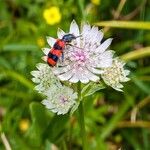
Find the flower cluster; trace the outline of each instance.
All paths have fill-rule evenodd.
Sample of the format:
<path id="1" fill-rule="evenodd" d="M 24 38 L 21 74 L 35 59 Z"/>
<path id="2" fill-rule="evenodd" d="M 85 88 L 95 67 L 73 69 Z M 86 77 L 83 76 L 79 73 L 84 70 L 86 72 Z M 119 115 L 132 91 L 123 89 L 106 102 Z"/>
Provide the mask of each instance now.
<path id="1" fill-rule="evenodd" d="M 70 88 L 62 85 L 60 81 L 56 78 L 51 69 L 47 64 L 45 64 L 41 63 L 37 65 L 37 69 L 39 70 L 33 71 L 31 73 L 33 76 L 32 81 L 37 84 L 38 84 L 35 88 L 38 92 L 43 94 L 46 98 L 46 99 L 41 102 L 49 109 L 53 112 L 57 113 L 58 114 L 64 114 L 68 112 L 71 107 L 73 107 L 73 105 L 75 105 L 77 97 L 77 93 L 73 91 L 74 90 Z"/>
<path id="2" fill-rule="evenodd" d="M 113 58 L 114 51 L 110 50 L 109 47 L 112 41 L 111 37 L 103 42 L 102 43 L 103 32 L 94 26 L 92 27 L 88 24 L 83 24 L 80 30 L 76 22 L 72 21 L 70 28 L 69 33 L 79 37 L 72 41 L 71 45 L 66 45 L 63 51 L 65 57 L 63 62 L 58 60 L 56 67 L 50 67 L 46 64 L 39 64 L 37 67 L 39 71 L 33 71 L 32 74 L 34 77 L 33 82 L 37 83 L 36 90 L 46 95 L 46 99 L 41 102 L 49 109 L 53 112 L 60 114 L 64 114 L 68 112 L 76 103 L 75 99 L 77 99 L 77 93 L 73 91 L 70 87 L 65 86 L 60 82 L 68 81 L 71 83 L 75 83 L 80 82 L 87 85 L 90 81 L 94 82 L 98 82 L 102 78 L 106 84 L 110 86 L 116 90 L 120 91 L 123 86 L 120 82 L 125 82 L 130 79 L 126 77 L 129 73 L 129 71 L 124 69 L 125 64 L 118 58 Z M 50 47 L 52 48 L 55 43 L 57 39 L 48 36 L 47 40 Z M 58 34 L 58 39 L 62 39 L 63 36 L 67 34 L 62 30 L 58 28 L 57 36 Z M 43 59 L 47 61 L 47 56 L 50 50 L 50 48 L 44 48 L 43 51 L 45 55 Z"/>
<path id="3" fill-rule="evenodd" d="M 112 67 L 105 68 L 103 74 L 101 75 L 103 80 L 104 80 L 105 83 L 115 89 L 115 90 L 122 91 L 121 88 L 123 88 L 123 85 L 119 82 L 126 82 L 130 80 L 130 79 L 125 76 L 129 75 L 129 70 L 126 70 L 122 67 L 124 67 L 125 63 L 120 60 L 119 58 L 115 58 L 114 60 L 113 58 L 113 62 L 111 66 Z"/>
<path id="4" fill-rule="evenodd" d="M 98 30 L 98 27 L 93 26 L 92 28 L 89 24 L 83 24 L 82 28 L 80 33 L 79 28 L 75 21 L 74 20 L 71 24 L 69 33 L 73 34 L 76 36 L 82 35 L 81 38 L 78 38 L 72 42 L 72 46 L 66 46 L 65 50 L 64 51 L 65 61 L 59 65 L 61 66 L 59 67 L 55 67 L 52 69 L 55 75 L 62 81 L 69 81 L 72 83 L 76 83 L 79 81 L 83 83 L 88 83 L 89 81 L 98 82 L 100 78 L 99 74 L 103 73 L 103 69 L 111 66 L 112 64 L 112 59 L 114 52 L 110 50 L 107 50 L 107 49 L 111 43 L 112 39 L 108 39 L 102 43 L 101 42 L 101 41 L 103 37 L 103 32 Z M 62 38 L 66 33 L 62 30 L 58 30 L 58 38 Z M 51 46 L 55 43 L 56 39 L 50 37 L 49 39 L 48 37 L 48 42 Z"/>
<path id="5" fill-rule="evenodd" d="M 46 64 L 40 63 L 36 66 L 38 70 L 34 71 L 31 72 L 31 73 L 34 78 L 32 78 L 32 80 L 33 82 L 38 84 L 39 85 L 35 86 L 35 88 L 39 93 L 43 93 L 46 90 L 52 85 L 56 85 L 57 86 L 61 85 L 60 81 L 57 79 L 51 70 L 51 68 Z"/>
<path id="6" fill-rule="evenodd" d="M 73 91 L 74 90 L 66 86 L 62 86 L 56 87 L 55 85 L 51 85 L 53 86 L 51 87 L 45 91 L 45 95 L 47 96 L 47 99 L 43 100 L 42 103 L 43 104 L 49 109 L 53 112 L 59 114 L 57 115 L 62 114 L 66 114 L 71 107 L 76 103 L 75 99 L 77 99 L 77 93 Z"/>

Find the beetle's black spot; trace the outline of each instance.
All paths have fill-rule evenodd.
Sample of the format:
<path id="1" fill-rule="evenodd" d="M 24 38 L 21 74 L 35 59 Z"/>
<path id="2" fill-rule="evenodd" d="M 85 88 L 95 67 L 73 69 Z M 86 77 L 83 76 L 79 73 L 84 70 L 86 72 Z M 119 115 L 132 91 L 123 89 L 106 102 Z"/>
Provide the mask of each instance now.
<path id="1" fill-rule="evenodd" d="M 48 57 L 52 59 L 56 62 L 57 62 L 58 58 L 59 57 L 51 53 L 50 54 L 49 52 Z"/>
<path id="2" fill-rule="evenodd" d="M 62 48 L 63 47 L 59 46 L 56 42 L 53 47 L 53 48 L 58 50 L 62 50 Z"/>

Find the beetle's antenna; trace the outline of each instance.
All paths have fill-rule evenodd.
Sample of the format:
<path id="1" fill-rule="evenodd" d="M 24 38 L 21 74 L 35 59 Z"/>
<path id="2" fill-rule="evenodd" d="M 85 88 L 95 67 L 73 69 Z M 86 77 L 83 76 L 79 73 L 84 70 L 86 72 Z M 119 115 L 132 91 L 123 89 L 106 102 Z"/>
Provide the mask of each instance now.
<path id="1" fill-rule="evenodd" d="M 78 38 L 82 36 L 81 33 L 80 35 L 75 37 L 76 38 Z"/>

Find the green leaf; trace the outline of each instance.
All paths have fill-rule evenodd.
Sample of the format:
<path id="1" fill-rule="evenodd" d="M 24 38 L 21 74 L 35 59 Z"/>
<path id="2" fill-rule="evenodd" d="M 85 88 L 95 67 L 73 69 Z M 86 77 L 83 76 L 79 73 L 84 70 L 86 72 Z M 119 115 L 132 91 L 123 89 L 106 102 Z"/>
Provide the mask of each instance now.
<path id="1" fill-rule="evenodd" d="M 5 68 L 10 69 L 11 67 L 11 66 L 10 62 L 3 57 L 0 56 L 0 65 L 4 67 Z"/>
<path id="2" fill-rule="evenodd" d="M 23 112 L 23 110 L 25 109 L 21 108 L 17 107 L 19 108 L 14 109 L 16 108 L 8 110 L 7 111 L 6 115 L 5 113 L 5 118 L 3 120 L 2 124 L 2 128 L 4 131 L 5 132 L 14 133 L 18 127 L 19 121 Z M 10 104 L 10 101 L 9 102 Z"/>
<path id="3" fill-rule="evenodd" d="M 96 23 L 95 22 L 96 25 L 101 26 L 112 27 L 116 28 L 135 29 L 150 30 L 150 22 L 136 21 L 104 21 Z"/>
<path id="4" fill-rule="evenodd" d="M 18 81 L 30 89 L 33 89 L 34 87 L 33 83 L 27 79 L 22 75 L 12 70 L 2 69 L 0 67 L 0 71 L 1 69 L 6 75 L 7 76 Z"/>
<path id="5" fill-rule="evenodd" d="M 118 112 L 113 116 L 111 117 L 110 121 L 105 124 L 107 125 L 104 125 L 104 127 L 101 133 L 100 138 L 104 140 L 105 139 L 109 136 L 116 127 L 118 122 L 121 120 L 126 113 L 129 108 L 130 106 L 131 108 L 131 104 L 134 100 L 134 99 L 133 97 L 129 95 L 125 95 L 126 99 L 119 108 Z"/>
<path id="6" fill-rule="evenodd" d="M 51 118 L 49 114 L 46 110 L 44 106 L 41 104 L 36 102 L 32 102 L 30 105 L 30 110 L 31 114 L 32 124 L 28 131 L 26 135 L 26 137 L 31 145 L 37 147 L 39 147 L 42 143 L 43 135 L 47 128 L 50 121 L 50 117 Z"/>
<path id="7" fill-rule="evenodd" d="M 135 133 L 131 131 L 129 132 L 125 130 L 125 132 L 123 129 L 122 134 L 129 144 L 130 143 L 133 147 L 133 149 L 138 150 L 143 150 L 143 145 L 141 145 L 140 144 L 138 140 L 137 139 L 136 134 L 133 134 Z M 131 135 L 132 133 L 132 137 Z M 142 148 L 140 147 L 142 146 Z"/>
<path id="8" fill-rule="evenodd" d="M 12 98 L 15 97 L 23 99 L 27 100 L 26 101 L 30 99 L 31 96 L 25 94 L 24 91 L 12 90 L 13 89 L 3 88 L 0 87 L 1 94 L 3 94 L 7 96 L 11 96 Z"/>
<path id="9" fill-rule="evenodd" d="M 45 146 L 44 150 L 52 150 L 52 143 L 51 143 L 47 140 L 46 139 Z"/>
<path id="10" fill-rule="evenodd" d="M 12 134 L 14 135 L 9 135 L 10 144 L 12 149 L 13 150 L 18 150 L 22 149 L 23 150 L 27 150 L 32 149 L 29 145 L 28 146 L 25 140 L 25 139 L 20 136 L 16 135 Z"/>
<path id="11" fill-rule="evenodd" d="M 80 103 L 80 101 L 76 102 L 76 103 L 72 108 L 70 112 L 70 115 L 74 115 L 73 114 L 77 109 Z"/>
<path id="12" fill-rule="evenodd" d="M 69 119 L 69 115 L 67 114 L 65 115 L 55 115 L 52 119 L 45 133 L 45 136 L 49 138 L 48 139 L 51 141 L 49 142 L 56 143 L 59 138 L 63 136 L 63 131 L 65 130 L 65 126 L 67 123 Z"/>
<path id="13" fill-rule="evenodd" d="M 39 46 L 28 44 L 21 44 L 11 43 L 13 44 L 4 45 L 2 48 L 3 51 L 21 51 L 19 52 L 26 51 L 35 51 L 40 48 L 37 47 Z"/>
<path id="14" fill-rule="evenodd" d="M 149 95 L 150 93 L 150 86 L 143 82 L 139 80 L 138 79 L 135 75 L 132 74 L 131 78 L 133 82 L 134 82 L 136 86 L 140 88 L 141 90 L 142 91 L 147 94 Z"/>
<path id="15" fill-rule="evenodd" d="M 83 88 L 81 92 L 81 96 L 82 98 L 85 97 L 89 96 L 100 90 L 105 88 L 104 84 L 100 82 L 101 83 L 90 83 L 83 87 Z"/>

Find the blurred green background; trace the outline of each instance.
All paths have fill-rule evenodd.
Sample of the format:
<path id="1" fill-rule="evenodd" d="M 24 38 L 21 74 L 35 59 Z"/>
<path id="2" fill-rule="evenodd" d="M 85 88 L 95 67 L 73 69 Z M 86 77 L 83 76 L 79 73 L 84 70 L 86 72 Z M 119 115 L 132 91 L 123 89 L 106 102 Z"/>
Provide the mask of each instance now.
<path id="1" fill-rule="evenodd" d="M 82 150 L 79 126 L 77 122 L 76 114 L 69 119 L 69 115 L 57 116 L 49 111 L 40 103 L 43 98 L 33 88 L 34 86 L 31 80 L 31 76 L 30 72 L 35 69 L 37 63 L 42 62 L 41 58 L 43 54 L 41 48 L 48 46 L 46 42 L 46 36 L 56 37 L 58 27 L 68 32 L 70 23 L 74 18 L 80 24 L 83 20 L 89 21 L 91 25 L 97 24 L 102 28 L 105 33 L 105 38 L 113 37 L 113 42 L 110 49 L 115 50 L 117 55 L 121 56 L 127 63 L 126 67 L 131 71 L 130 78 L 132 80 L 124 84 L 124 92 L 118 92 L 110 88 L 105 89 L 98 92 L 93 96 L 85 98 L 85 119 L 87 135 L 90 150 L 117 150 L 120 148 L 123 150 L 150 150 L 150 72 L 150 1 L 148 0 L 87 0 L 0 0 L 0 137 L 0 150 L 51 150 L 61 149 L 74 150 Z M 117 20 L 115 22 L 105 22 L 105 21 Z"/>

